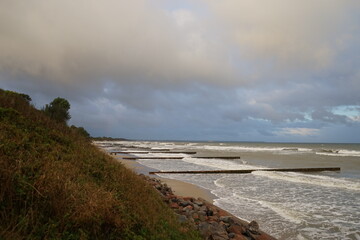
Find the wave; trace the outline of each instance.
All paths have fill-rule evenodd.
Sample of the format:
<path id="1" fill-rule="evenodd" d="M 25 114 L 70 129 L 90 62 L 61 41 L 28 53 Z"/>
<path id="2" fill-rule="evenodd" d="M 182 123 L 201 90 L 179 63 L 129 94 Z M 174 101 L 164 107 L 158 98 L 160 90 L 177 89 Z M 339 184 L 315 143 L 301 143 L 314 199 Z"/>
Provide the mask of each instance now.
<path id="1" fill-rule="evenodd" d="M 291 182 L 298 183 L 308 184 L 313 185 L 317 185 L 325 187 L 337 188 L 346 189 L 353 191 L 360 191 L 360 181 L 353 180 L 352 181 L 325 176 L 315 175 L 309 175 L 297 173 L 293 173 L 287 172 L 288 173 L 280 172 L 257 171 L 251 173 L 257 176 L 267 177 L 273 179 Z"/>
<path id="2" fill-rule="evenodd" d="M 306 153 L 311 152 L 314 150 L 309 148 L 293 147 L 261 147 L 233 146 L 228 146 L 221 144 L 217 145 L 210 145 L 196 146 L 192 146 L 193 148 L 198 149 L 206 150 L 225 151 L 229 151 L 250 152 L 270 152 L 279 153 L 283 152 L 300 153 Z"/>
<path id="3" fill-rule="evenodd" d="M 360 151 L 352 150 L 344 150 L 342 149 L 338 150 L 326 149 L 322 149 L 316 152 L 317 156 L 318 155 L 335 156 L 346 157 L 360 157 Z"/>
<path id="4" fill-rule="evenodd" d="M 299 212 L 289 208 L 284 207 L 284 204 L 282 203 L 278 203 L 263 201 L 259 201 L 260 205 L 261 205 L 266 208 L 270 209 L 285 219 L 286 219 L 297 224 L 299 224 L 303 222 L 303 214 L 302 214 Z"/>
<path id="5" fill-rule="evenodd" d="M 214 168 L 221 170 L 232 170 L 237 169 L 235 170 L 244 169 L 252 169 L 260 166 L 251 165 L 247 165 L 247 162 L 242 160 L 240 161 L 233 161 L 217 159 L 206 159 L 198 158 L 194 157 L 196 158 L 186 158 L 182 159 L 182 161 L 198 165 Z M 264 167 L 260 167 L 262 168 L 264 168 Z"/>

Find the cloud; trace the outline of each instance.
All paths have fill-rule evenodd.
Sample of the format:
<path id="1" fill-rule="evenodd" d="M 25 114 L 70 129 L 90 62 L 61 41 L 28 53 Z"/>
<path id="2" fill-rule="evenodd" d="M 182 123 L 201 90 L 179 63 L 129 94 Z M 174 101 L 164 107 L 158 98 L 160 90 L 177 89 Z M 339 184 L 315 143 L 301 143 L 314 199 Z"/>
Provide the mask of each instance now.
<path id="1" fill-rule="evenodd" d="M 46 82 L 79 87 L 84 83 L 97 85 L 99 81 L 112 80 L 116 82 L 136 84 L 147 83 L 162 85 L 193 81 L 215 81 L 214 79 L 228 76 L 227 67 L 215 46 L 205 40 L 201 32 L 196 29 L 190 30 L 183 25 L 192 20 L 191 11 L 177 11 L 172 15 L 161 9 L 156 2 L 150 3 L 144 0 L 128 1 L 107 0 L 103 1 L 74 1 L 66 0 L 57 2 L 36 0 L 29 2 L 22 2 L 6 0 L 0 2 L 0 70 L 10 75 L 37 79 L 39 83 Z"/>
<path id="2" fill-rule="evenodd" d="M 319 129 L 307 128 L 284 128 L 278 131 L 277 130 L 277 134 L 282 135 L 287 135 L 304 136 L 311 136 L 318 135 L 319 133 Z"/>
<path id="3" fill-rule="evenodd" d="M 272 65 L 299 68 L 299 66 L 308 69 L 320 69 L 325 68 L 332 64 L 337 55 L 341 51 L 348 46 L 347 42 L 351 40 L 358 29 L 355 12 L 359 10 L 360 5 L 358 1 L 349 0 L 341 1 L 331 0 L 307 1 L 288 1 L 284 0 L 258 1 L 245 0 L 241 1 L 234 0 L 224 1 L 211 0 L 205 2 L 210 2 L 210 8 L 218 18 L 223 25 L 228 37 L 237 48 L 240 53 L 258 60 L 264 58 L 272 61 Z"/>
<path id="4" fill-rule="evenodd" d="M 335 128 L 358 127 L 358 114 L 336 110 L 341 106 L 359 106 L 360 78 L 358 53 L 360 49 L 359 0 L 337 0 L 301 1 L 271 0 L 264 2 L 246 0 L 242 1 L 230 0 L 225 1 L 205 0 L 172 1 L 162 0 L 149 1 L 143 0 L 126 1 L 122 0 L 87 1 L 79 0 L 47 1 L 38 0 L 24 1 L 1 0 L 0 8 L 0 87 L 16 90 L 30 94 L 39 107 L 58 96 L 68 98 L 72 104 L 72 121 L 78 125 L 87 127 L 97 135 L 112 134 L 151 138 L 162 137 L 180 138 L 212 139 L 221 138 L 249 140 L 264 139 L 286 140 L 296 136 L 311 137 L 310 133 L 321 135 L 329 125 Z M 282 137 L 274 129 L 282 129 Z M 308 130 L 322 128 L 319 132 Z"/>

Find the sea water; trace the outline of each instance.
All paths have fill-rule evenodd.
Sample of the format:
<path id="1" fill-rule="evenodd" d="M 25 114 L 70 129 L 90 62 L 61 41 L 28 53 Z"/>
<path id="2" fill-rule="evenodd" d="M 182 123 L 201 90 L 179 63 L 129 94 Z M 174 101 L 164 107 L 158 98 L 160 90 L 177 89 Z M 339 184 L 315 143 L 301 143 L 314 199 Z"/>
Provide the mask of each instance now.
<path id="1" fill-rule="evenodd" d="M 360 144 L 311 144 L 267 143 L 225 143 L 203 142 L 154 142 L 138 141 L 130 142 L 126 141 L 107 144 L 108 150 L 126 150 L 126 146 L 135 146 L 140 148 L 163 149 L 169 149 L 177 151 L 197 151 L 196 155 L 162 153 L 138 153 L 134 155 L 145 157 L 183 157 L 183 160 L 169 159 L 148 159 L 138 160 L 141 164 L 160 171 L 242 169 L 289 168 L 334 167 L 341 167 L 341 172 L 327 172 L 305 173 L 256 171 L 248 174 L 160 174 L 161 177 L 171 178 L 195 184 L 211 191 L 217 197 L 214 204 L 247 221 L 256 220 L 259 224 L 261 229 L 279 239 L 295 239 L 299 240 L 308 239 L 351 239 L 360 240 Z M 228 160 L 220 159 L 202 159 L 195 156 L 240 156 L 241 159 Z"/>

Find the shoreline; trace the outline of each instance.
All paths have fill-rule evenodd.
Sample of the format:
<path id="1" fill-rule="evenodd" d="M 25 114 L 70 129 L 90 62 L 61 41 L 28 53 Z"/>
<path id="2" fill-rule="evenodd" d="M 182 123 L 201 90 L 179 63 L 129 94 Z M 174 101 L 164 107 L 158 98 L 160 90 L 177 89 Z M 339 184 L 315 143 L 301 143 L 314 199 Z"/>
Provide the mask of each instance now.
<path id="1" fill-rule="evenodd" d="M 255 221 L 248 222 L 237 217 L 214 204 L 214 200 L 218 198 L 208 190 L 200 187 L 196 185 L 178 180 L 170 179 L 157 176 L 150 176 L 149 172 L 157 169 L 150 168 L 141 164 L 133 160 L 122 159 L 127 155 L 118 155 L 110 155 L 113 159 L 122 164 L 127 168 L 142 177 L 157 190 L 169 207 L 174 210 L 175 214 L 179 217 L 179 222 L 188 222 L 194 225 L 204 239 L 235 240 L 275 240 L 277 239 L 261 230 L 258 223 Z"/>
<path id="2" fill-rule="evenodd" d="M 167 178 L 161 177 L 154 174 L 153 178 L 160 179 L 163 183 L 168 185 L 176 195 L 186 197 L 201 198 L 213 204 L 215 199 L 218 198 L 213 194 L 209 190 L 196 185 L 178 180 Z M 111 155 L 115 160 L 121 163 L 126 167 L 130 169 L 138 174 L 142 174 L 149 177 L 149 172 L 155 170 L 139 163 L 133 160 L 129 160 L 121 159 L 122 155 Z"/>

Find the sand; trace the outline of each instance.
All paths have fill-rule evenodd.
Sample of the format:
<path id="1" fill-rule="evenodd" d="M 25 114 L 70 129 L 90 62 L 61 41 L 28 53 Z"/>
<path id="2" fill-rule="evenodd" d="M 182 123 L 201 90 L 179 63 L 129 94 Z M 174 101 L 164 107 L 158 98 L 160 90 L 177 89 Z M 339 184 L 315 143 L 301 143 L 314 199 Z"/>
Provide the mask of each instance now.
<path id="1" fill-rule="evenodd" d="M 174 193 L 174 194 L 185 197 L 203 198 L 212 204 L 216 196 L 214 195 L 208 190 L 195 185 L 177 180 L 165 178 L 154 175 L 150 175 L 150 176 L 158 178 L 164 183 L 171 187 Z M 157 170 L 145 166 L 133 160 L 126 160 L 122 159 L 123 155 L 112 155 L 118 162 L 122 163 L 126 167 L 134 171 L 139 174 L 149 175 L 148 173 L 151 171 L 155 171 Z"/>

